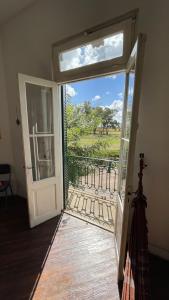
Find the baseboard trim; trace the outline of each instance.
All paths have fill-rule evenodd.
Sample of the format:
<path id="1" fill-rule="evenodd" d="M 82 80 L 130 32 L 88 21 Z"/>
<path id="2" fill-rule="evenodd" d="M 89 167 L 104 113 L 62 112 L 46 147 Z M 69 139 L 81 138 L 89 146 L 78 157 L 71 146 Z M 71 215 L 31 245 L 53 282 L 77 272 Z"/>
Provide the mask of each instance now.
<path id="1" fill-rule="evenodd" d="M 154 255 L 158 256 L 166 260 L 169 260 L 169 251 L 163 248 L 161 248 L 155 245 L 151 244 L 149 244 L 149 252 Z"/>

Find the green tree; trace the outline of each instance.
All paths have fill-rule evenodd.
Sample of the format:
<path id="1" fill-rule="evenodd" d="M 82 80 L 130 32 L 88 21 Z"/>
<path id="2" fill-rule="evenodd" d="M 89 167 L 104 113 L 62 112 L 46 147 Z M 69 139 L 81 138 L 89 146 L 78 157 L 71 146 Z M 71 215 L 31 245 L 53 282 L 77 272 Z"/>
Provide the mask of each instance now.
<path id="1" fill-rule="evenodd" d="M 74 105 L 71 101 L 71 96 L 68 94 L 66 98 L 67 102 L 66 110 L 67 124 L 68 153 L 70 155 L 95 156 L 102 157 L 112 156 L 110 153 L 108 154 L 109 142 L 102 139 L 102 137 L 98 137 L 98 141 L 93 143 L 92 145 L 85 145 L 80 143 L 82 136 L 86 135 L 97 134 L 97 129 L 101 129 L 104 134 L 104 130 L 108 135 L 108 128 L 118 128 L 119 124 L 114 118 L 115 114 L 115 110 L 109 108 L 97 107 L 92 106 L 91 102 L 87 101 L 80 105 Z"/>
<path id="2" fill-rule="evenodd" d="M 107 136 L 108 134 L 108 130 L 109 128 L 113 128 L 115 123 L 113 122 L 115 122 L 114 118 L 116 111 L 116 110 L 111 109 L 107 107 L 103 109 L 102 116 L 102 123 L 103 129 L 107 130 L 106 131 Z"/>
<path id="3" fill-rule="evenodd" d="M 116 120 L 114 120 L 113 123 L 112 128 L 115 129 L 120 129 L 120 123 Z"/>
<path id="4" fill-rule="evenodd" d="M 95 108 L 94 110 L 93 108 L 91 116 L 92 120 L 92 128 L 93 134 L 96 134 L 96 131 L 99 126 L 99 124 L 100 126 L 102 122 L 102 118 L 101 114 L 98 114 L 98 112 Z"/>
<path id="5" fill-rule="evenodd" d="M 78 122 L 78 116 L 76 114 L 74 107 L 71 103 L 68 103 L 66 108 L 67 128 L 67 134 L 68 144 L 72 142 L 76 142 L 78 141 L 80 137 L 79 138 L 80 132 L 80 128 L 77 126 Z"/>

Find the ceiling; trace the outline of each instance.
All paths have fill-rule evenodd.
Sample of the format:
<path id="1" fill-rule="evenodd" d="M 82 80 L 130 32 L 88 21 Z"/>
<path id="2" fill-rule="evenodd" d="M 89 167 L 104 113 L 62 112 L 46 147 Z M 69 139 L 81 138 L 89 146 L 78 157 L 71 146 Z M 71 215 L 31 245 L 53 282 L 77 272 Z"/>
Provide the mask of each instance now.
<path id="1" fill-rule="evenodd" d="M 10 18 L 14 16 L 18 13 L 23 9 L 25 8 L 34 2 L 36 1 L 34 0 L 0 0 L 0 25 L 1 25 L 5 22 L 9 20 Z"/>

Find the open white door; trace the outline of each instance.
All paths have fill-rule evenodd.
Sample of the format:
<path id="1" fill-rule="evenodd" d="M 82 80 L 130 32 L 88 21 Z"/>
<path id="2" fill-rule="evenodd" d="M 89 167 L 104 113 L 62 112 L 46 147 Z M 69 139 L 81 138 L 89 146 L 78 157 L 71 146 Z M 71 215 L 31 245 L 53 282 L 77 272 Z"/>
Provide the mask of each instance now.
<path id="1" fill-rule="evenodd" d="M 63 206 L 63 186 L 62 163 L 62 138 L 61 115 L 61 105 L 59 89 L 58 85 L 54 82 L 49 81 L 21 74 L 19 74 L 19 84 L 20 100 L 22 124 L 23 139 L 25 162 L 25 166 L 27 186 L 27 193 L 29 212 L 30 227 L 33 227 L 61 213 Z"/>
<path id="2" fill-rule="evenodd" d="M 119 171 L 118 186 L 118 191 L 117 204 L 115 226 L 115 238 L 116 248 L 118 260 L 118 280 L 120 281 L 123 277 L 123 272 L 128 230 L 129 210 L 130 204 L 131 192 L 133 192 L 133 172 L 135 151 L 135 147 L 136 137 L 138 125 L 138 112 L 139 108 L 140 88 L 141 75 L 142 63 L 144 40 L 144 36 L 140 34 L 137 40 L 130 57 L 126 69 L 126 81 L 123 114 L 120 157 Z"/>

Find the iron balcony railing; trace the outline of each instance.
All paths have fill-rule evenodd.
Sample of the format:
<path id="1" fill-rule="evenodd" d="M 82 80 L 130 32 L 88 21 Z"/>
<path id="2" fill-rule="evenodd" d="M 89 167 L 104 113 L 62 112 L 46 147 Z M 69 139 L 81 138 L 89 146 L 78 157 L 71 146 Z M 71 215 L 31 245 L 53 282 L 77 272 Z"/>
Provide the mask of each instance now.
<path id="1" fill-rule="evenodd" d="M 118 171 L 119 160 L 115 159 L 112 160 L 108 159 L 93 158 L 89 157 L 75 156 L 68 156 L 67 159 L 69 186 L 77 187 L 83 190 L 89 190 L 97 194 L 102 194 L 102 196 L 113 198 L 114 193 L 117 191 Z"/>

